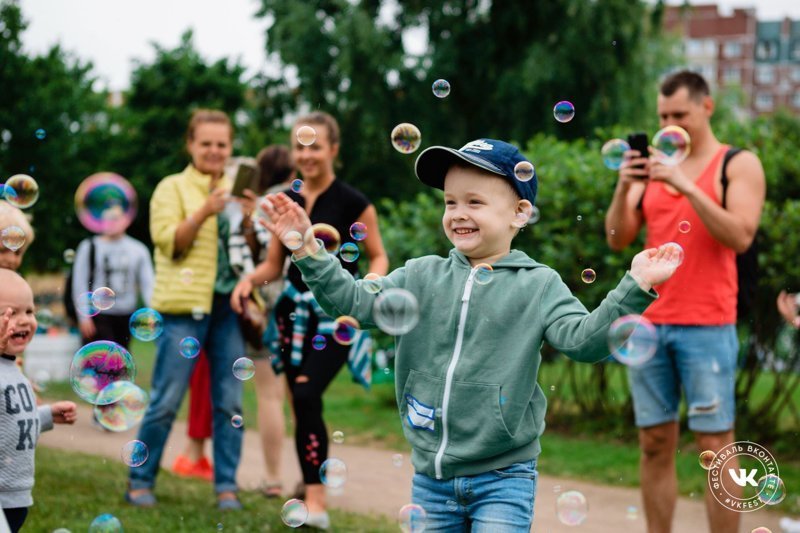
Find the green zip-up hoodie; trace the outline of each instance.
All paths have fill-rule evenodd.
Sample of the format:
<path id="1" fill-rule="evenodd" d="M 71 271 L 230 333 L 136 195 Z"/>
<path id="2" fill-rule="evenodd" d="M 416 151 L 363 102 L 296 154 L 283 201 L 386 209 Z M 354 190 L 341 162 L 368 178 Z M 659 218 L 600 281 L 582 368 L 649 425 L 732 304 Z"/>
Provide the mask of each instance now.
<path id="1" fill-rule="evenodd" d="M 417 472 L 439 479 L 478 474 L 536 458 L 541 450 L 539 438 L 544 429 L 546 398 L 537 382 L 541 344 L 545 341 L 571 358 L 583 362 L 597 362 L 608 356 L 607 333 L 611 323 L 622 315 L 641 314 L 657 296 L 656 291 L 644 292 L 628 273 L 593 312 L 589 313 L 552 269 L 515 250 L 494 264 L 489 283 L 475 283 L 475 270 L 464 255 L 453 248 L 448 257 L 427 256 L 411 260 L 382 279 L 382 292 L 392 288 L 404 288 L 416 297 L 419 307 L 419 322 L 411 331 L 396 338 L 396 396 L 405 435 L 413 447 L 412 461 Z M 322 308 L 331 316 L 351 315 L 365 328 L 375 327 L 373 305 L 377 296 L 368 292 L 341 267 L 339 261 L 324 253 L 294 261 Z"/>

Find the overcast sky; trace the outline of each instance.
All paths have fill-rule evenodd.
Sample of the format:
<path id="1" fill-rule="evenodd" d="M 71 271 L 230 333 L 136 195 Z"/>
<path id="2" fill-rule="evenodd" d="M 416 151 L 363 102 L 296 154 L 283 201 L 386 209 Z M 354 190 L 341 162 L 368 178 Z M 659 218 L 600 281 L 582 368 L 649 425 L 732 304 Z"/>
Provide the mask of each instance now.
<path id="1" fill-rule="evenodd" d="M 52 45 L 58 43 L 84 60 L 90 60 L 94 63 L 96 75 L 113 89 L 126 88 L 134 59 L 150 62 L 154 56 L 151 41 L 171 49 L 177 45 L 181 34 L 188 28 L 193 28 L 196 47 L 205 58 L 213 60 L 223 57 L 240 58 L 251 75 L 265 68 L 264 34 L 267 24 L 264 19 L 255 19 L 253 15 L 261 3 L 256 0 L 138 0 L 130 2 L 115 0 L 24 0 L 21 5 L 29 26 L 23 37 L 25 49 L 31 52 L 42 53 Z M 722 0 L 717 3 L 726 11 L 736 7 L 756 7 L 759 19 L 779 19 L 786 15 L 800 20 L 800 0 Z"/>

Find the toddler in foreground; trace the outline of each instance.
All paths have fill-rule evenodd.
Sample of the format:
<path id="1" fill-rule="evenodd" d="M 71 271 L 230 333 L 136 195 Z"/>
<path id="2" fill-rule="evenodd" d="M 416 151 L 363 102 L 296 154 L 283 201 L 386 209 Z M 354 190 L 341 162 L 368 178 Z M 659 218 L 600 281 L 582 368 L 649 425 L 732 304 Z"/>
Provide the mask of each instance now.
<path id="1" fill-rule="evenodd" d="M 73 424 L 77 416 L 75 402 L 63 401 L 37 407 L 35 394 L 30 383 L 15 363 L 16 357 L 21 355 L 32 339 L 37 327 L 32 292 L 26 281 L 12 270 L 0 268 L 0 388 L 2 392 L 0 396 L 0 503 L 11 532 L 17 532 L 22 526 L 28 513 L 28 509 L 33 503 L 31 493 L 34 483 L 34 459 L 35 449 L 40 433 L 52 429 L 54 423 Z"/>

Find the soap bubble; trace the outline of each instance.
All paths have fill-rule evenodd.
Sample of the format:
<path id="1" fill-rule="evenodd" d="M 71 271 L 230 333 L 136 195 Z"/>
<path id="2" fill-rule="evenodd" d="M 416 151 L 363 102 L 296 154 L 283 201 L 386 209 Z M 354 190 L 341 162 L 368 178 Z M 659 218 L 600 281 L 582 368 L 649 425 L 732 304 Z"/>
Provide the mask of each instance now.
<path id="1" fill-rule="evenodd" d="M 369 273 L 364 276 L 362 286 L 368 293 L 372 294 L 376 294 L 381 291 L 382 287 L 382 279 L 380 275 L 373 273 Z"/>
<path id="2" fill-rule="evenodd" d="M 283 238 L 283 242 L 286 247 L 291 251 L 295 251 L 299 249 L 303 246 L 303 237 L 301 233 L 295 230 L 291 230 L 284 234 Z"/>
<path id="3" fill-rule="evenodd" d="M 88 291 L 78 295 L 75 305 L 76 313 L 81 316 L 86 317 L 93 317 L 100 313 L 100 310 L 94 304 L 93 297 L 93 293 Z"/>
<path id="4" fill-rule="evenodd" d="M 421 132 L 415 125 L 408 123 L 401 123 L 394 127 L 391 133 L 391 138 L 392 144 L 397 151 L 405 154 L 409 154 L 415 152 L 421 144 Z"/>
<path id="5" fill-rule="evenodd" d="M 347 242 L 342 244 L 339 250 L 339 255 L 342 260 L 346 262 L 353 262 L 357 260 L 359 256 L 359 251 L 358 247 L 355 243 Z"/>
<path id="6" fill-rule="evenodd" d="M 92 175 L 83 180 L 76 190 L 74 198 L 75 210 L 79 221 L 89 231 L 99 234 L 117 234 L 125 231 L 136 217 L 138 201 L 135 189 L 125 178 L 117 174 L 108 172 L 100 172 Z"/>
<path id="7" fill-rule="evenodd" d="M 109 385 L 117 381 L 135 381 L 136 369 L 133 358 L 127 350 L 118 344 L 111 341 L 102 340 L 90 343 L 82 347 L 74 354 L 70 368 L 70 383 L 75 393 L 84 400 L 93 404 L 98 403 L 98 394 Z"/>
<path id="8" fill-rule="evenodd" d="M 691 231 L 691 224 L 689 221 L 683 220 L 679 222 L 678 227 L 679 232 L 685 234 Z"/>
<path id="9" fill-rule="evenodd" d="M 140 423 L 144 416 L 148 403 L 148 396 L 145 391 L 130 381 L 122 380 L 110 383 L 98 393 L 94 407 L 94 414 L 97 421 L 102 426 L 110 431 L 117 432 L 127 431 Z"/>
<path id="10" fill-rule="evenodd" d="M 44 140 L 46 137 L 46 130 L 42 128 L 39 128 L 35 130 L 35 137 L 40 140 Z"/>
<path id="11" fill-rule="evenodd" d="M 580 525 L 585 522 L 588 512 L 588 503 L 585 496 L 581 492 L 574 490 L 570 490 L 562 493 L 557 497 L 556 506 L 557 517 L 562 524 L 573 526 Z"/>
<path id="12" fill-rule="evenodd" d="M 403 455 L 398 453 L 394 454 L 393 453 L 392 459 L 393 467 L 394 465 L 397 469 L 398 468 L 402 467 L 404 460 Z"/>
<path id="13" fill-rule="evenodd" d="M 769 528 L 762 526 L 752 529 L 751 533 L 772 533 L 772 532 Z"/>
<path id="14" fill-rule="evenodd" d="M 658 131 L 654 136 L 651 143 L 654 150 L 652 156 L 657 161 L 665 165 L 672 166 L 677 166 L 687 158 L 691 150 L 691 143 L 689 135 L 682 127 L 674 126 L 668 126 Z"/>
<path id="15" fill-rule="evenodd" d="M 681 245 L 677 243 L 673 242 L 669 242 L 660 246 L 659 248 L 663 248 L 667 247 L 675 249 L 675 256 L 672 261 L 678 265 L 675 266 L 680 266 L 684 259 L 685 254 L 683 249 Z"/>
<path id="16" fill-rule="evenodd" d="M 533 206 L 531 216 L 528 221 L 527 223 L 530 225 L 536 224 L 539 221 L 541 216 L 539 208 L 537 206 Z"/>
<path id="17" fill-rule="evenodd" d="M 337 458 L 330 458 L 322 463 L 319 474 L 322 484 L 329 488 L 335 489 L 344 485 L 347 479 L 347 469 L 345 463 L 341 460 Z"/>
<path id="18" fill-rule="evenodd" d="M 435 96 L 439 98 L 443 98 L 447 97 L 450 93 L 451 88 L 450 83 L 446 80 L 442 79 L 438 79 L 432 83 L 432 91 Z"/>
<path id="19" fill-rule="evenodd" d="M 63 253 L 62 255 L 64 262 L 68 264 L 72 264 L 74 262 L 75 254 L 75 250 L 73 249 L 66 249 Z"/>
<path id="20" fill-rule="evenodd" d="M 334 330 L 332 335 L 334 340 L 340 344 L 345 345 L 351 345 L 355 340 L 356 334 L 360 328 L 360 324 L 355 318 L 345 315 L 337 318 L 334 322 Z"/>
<path id="21" fill-rule="evenodd" d="M 231 419 L 231 423 L 232 427 L 237 428 L 237 429 L 242 427 L 243 425 L 243 418 L 241 415 L 235 414 L 237 415 L 233 415 Z"/>
<path id="22" fill-rule="evenodd" d="M 236 378 L 242 381 L 250 380 L 254 376 L 255 368 L 253 361 L 246 357 L 240 357 L 233 363 L 233 373 Z"/>
<path id="23" fill-rule="evenodd" d="M 148 342 L 157 338 L 162 334 L 164 327 L 163 318 L 159 312 L 151 308 L 144 307 L 139 309 L 132 314 L 129 321 L 129 328 L 132 335 L 136 338 L 142 341 Z"/>
<path id="24" fill-rule="evenodd" d="M 702 468 L 710 471 L 716 458 L 716 453 L 710 450 L 705 450 L 699 454 L 699 463 Z"/>
<path id="25" fill-rule="evenodd" d="M 534 166 L 528 161 L 519 161 L 514 168 L 514 172 L 516 179 L 522 182 L 528 182 L 534 177 L 535 173 Z"/>
<path id="26" fill-rule="evenodd" d="M 341 444 L 344 442 L 344 434 L 341 430 L 337 430 L 332 433 L 332 439 L 334 443 Z"/>
<path id="27" fill-rule="evenodd" d="M 39 196 L 39 187 L 36 181 L 31 176 L 23 174 L 12 175 L 6 182 L 4 188 L 5 200 L 10 204 L 18 208 L 23 209 L 28 208 L 35 204 Z"/>
<path id="28" fill-rule="evenodd" d="M 601 149 L 601 153 L 604 165 L 611 170 L 619 170 L 625 158 L 624 153 L 631 149 L 629 144 L 625 140 L 619 139 L 613 139 L 606 142 Z"/>
<path id="29" fill-rule="evenodd" d="M 301 145 L 305 146 L 309 146 L 313 144 L 316 140 L 317 136 L 315 129 L 307 125 L 303 125 L 297 129 L 296 136 L 297 140 Z"/>
<path id="30" fill-rule="evenodd" d="M 404 335 L 413 329 L 419 321 L 419 308 L 417 300 L 414 295 L 405 289 L 397 288 L 391 288 L 383 291 L 376 297 L 373 308 L 373 317 L 376 324 L 381 330 L 390 335 Z"/>
<path id="31" fill-rule="evenodd" d="M 116 296 L 114 291 L 108 287 L 99 287 L 92 292 L 92 302 L 96 308 L 102 311 L 110 309 L 114 305 Z"/>
<path id="32" fill-rule="evenodd" d="M 632 314 L 618 318 L 611 324 L 608 334 L 608 345 L 612 356 L 620 362 L 630 366 L 640 366 L 654 356 L 658 343 L 656 329 L 649 320 L 640 315 Z"/>
<path id="33" fill-rule="evenodd" d="M 493 268 L 490 264 L 486 263 L 482 263 L 475 266 L 475 272 L 474 279 L 475 283 L 481 285 L 485 285 L 491 282 L 492 277 L 493 273 Z"/>
<path id="34" fill-rule="evenodd" d="M 759 500 L 768 505 L 776 505 L 782 502 L 786 496 L 786 491 L 784 483 L 778 475 L 773 474 L 769 474 L 761 477 L 758 481 L 758 496 Z"/>
<path id="35" fill-rule="evenodd" d="M 365 224 L 360 222 L 354 222 L 350 227 L 349 232 L 352 238 L 356 241 L 363 241 L 367 236 L 367 228 Z"/>
<path id="36" fill-rule="evenodd" d="M 5 248 L 15 252 L 23 247 L 27 239 L 24 231 L 20 226 L 12 225 L 4 228 L 0 232 L 0 241 Z"/>
<path id="37" fill-rule="evenodd" d="M 596 272 L 590 268 L 586 268 L 581 273 L 581 278 L 584 283 L 589 284 L 593 283 L 596 279 Z"/>
<path id="38" fill-rule="evenodd" d="M 308 515 L 308 510 L 304 501 L 297 499 L 290 499 L 283 504 L 281 511 L 281 518 L 284 524 L 292 528 L 297 528 L 301 526 L 306 522 Z"/>
<path id="39" fill-rule="evenodd" d="M 323 350 L 327 345 L 327 340 L 325 336 L 317 334 L 312 339 L 312 345 L 313 349 L 318 350 L 316 351 Z"/>
<path id="40" fill-rule="evenodd" d="M 553 111 L 554 116 L 557 121 L 561 123 L 566 123 L 570 121 L 574 118 L 575 114 L 575 107 L 571 102 L 567 101 L 560 101 L 555 104 Z"/>
<path id="41" fill-rule="evenodd" d="M 335 254 L 338 252 L 341 241 L 340 234 L 336 228 L 328 224 L 322 223 L 318 223 L 313 225 L 312 225 L 309 231 L 313 231 L 314 238 L 321 240 L 325 249 L 328 253 Z"/>
<path id="42" fill-rule="evenodd" d="M 149 451 L 147 445 L 143 442 L 139 440 L 131 440 L 122 447 L 121 454 L 121 458 L 126 465 L 130 467 L 138 467 L 145 463 L 149 455 Z"/>
<path id="43" fill-rule="evenodd" d="M 299 179 L 294 179 L 291 183 L 290 188 L 292 191 L 296 193 L 300 193 L 302 189 L 303 185 L 303 180 Z"/>
<path id="44" fill-rule="evenodd" d="M 98 516 L 91 522 L 88 532 L 91 533 L 121 533 L 123 530 L 120 520 L 111 514 L 106 513 Z"/>
<path id="45" fill-rule="evenodd" d="M 398 516 L 398 520 L 401 531 L 405 533 L 421 533 L 425 531 L 427 518 L 425 510 L 419 505 L 413 503 L 404 505 L 400 510 Z"/>
<path id="46" fill-rule="evenodd" d="M 181 340 L 179 344 L 179 348 L 180 354 L 184 357 L 188 359 L 192 359 L 196 357 L 199 353 L 201 348 L 199 340 L 194 337 L 188 336 Z"/>
<path id="47" fill-rule="evenodd" d="M 182 268 L 179 272 L 180 281 L 185 285 L 188 285 L 192 283 L 194 274 L 192 269 L 188 268 Z"/>

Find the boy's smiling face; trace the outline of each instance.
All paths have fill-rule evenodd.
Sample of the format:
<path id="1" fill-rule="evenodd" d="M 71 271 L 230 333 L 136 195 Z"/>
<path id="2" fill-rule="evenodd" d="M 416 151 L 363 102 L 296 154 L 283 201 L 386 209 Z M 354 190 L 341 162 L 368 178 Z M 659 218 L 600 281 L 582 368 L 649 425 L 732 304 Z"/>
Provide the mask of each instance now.
<path id="1" fill-rule="evenodd" d="M 529 201 L 519 199 L 509 184 L 503 178 L 471 166 L 451 166 L 444 180 L 445 206 L 442 222 L 446 236 L 457 249 L 470 259 L 470 263 L 474 266 L 481 263 L 493 263 L 509 253 L 511 241 L 519 228 L 529 219 L 532 207 Z"/>
<path id="2" fill-rule="evenodd" d="M 37 322 L 34 312 L 33 294 L 29 286 L 19 275 L 3 268 L 0 272 L 0 282 L 4 288 L 0 293 L 0 313 L 5 313 L 11 308 L 10 318 L 8 324 L 8 328 L 11 334 L 4 352 L 10 355 L 18 355 L 23 352 L 32 339 L 37 327 Z"/>

